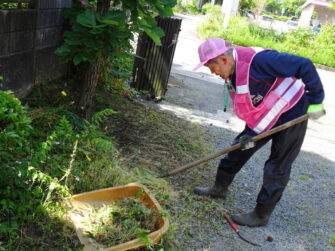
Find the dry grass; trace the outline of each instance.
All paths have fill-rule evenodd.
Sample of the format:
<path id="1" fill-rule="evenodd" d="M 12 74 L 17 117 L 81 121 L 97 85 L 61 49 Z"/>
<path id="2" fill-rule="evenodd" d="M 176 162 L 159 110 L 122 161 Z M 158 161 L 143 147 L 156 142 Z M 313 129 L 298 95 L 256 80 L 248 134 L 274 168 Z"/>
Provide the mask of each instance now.
<path id="1" fill-rule="evenodd" d="M 210 172 L 214 165 L 212 161 L 174 176 L 164 179 L 157 179 L 162 174 L 194 161 L 214 152 L 210 142 L 210 135 L 198 125 L 176 117 L 170 114 L 156 111 L 144 105 L 114 96 L 110 97 L 108 93 L 103 93 L 99 98 L 102 103 L 109 99 L 110 108 L 119 112 L 108 119 L 103 127 L 117 143 L 120 151 L 120 163 L 136 173 L 138 180 L 134 180 L 147 186 L 170 216 L 171 227 L 172 233 L 162 242 L 167 242 L 164 247 L 170 247 L 174 251 L 176 247 L 188 249 L 187 243 L 202 238 L 204 243 L 210 243 L 209 236 L 204 235 L 205 230 L 222 224 L 222 212 L 225 211 L 221 201 L 197 196 L 193 194 L 193 189 L 204 177 L 212 179 Z"/>

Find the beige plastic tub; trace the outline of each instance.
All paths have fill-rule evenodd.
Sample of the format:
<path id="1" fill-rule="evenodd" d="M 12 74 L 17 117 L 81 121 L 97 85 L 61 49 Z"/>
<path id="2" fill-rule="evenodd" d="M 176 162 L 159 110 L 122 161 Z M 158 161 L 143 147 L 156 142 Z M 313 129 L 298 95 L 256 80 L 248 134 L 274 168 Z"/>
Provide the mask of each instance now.
<path id="1" fill-rule="evenodd" d="M 115 187 L 88 192 L 75 195 L 70 199 L 66 200 L 66 204 L 69 208 L 69 215 L 75 226 L 77 234 L 82 244 L 85 244 L 84 251 L 98 250 L 111 251 L 129 250 L 145 246 L 138 238 L 131 241 L 107 248 L 93 241 L 85 234 L 84 223 L 84 212 L 93 207 L 98 207 L 111 204 L 113 201 L 120 200 L 131 197 L 135 198 L 135 193 L 139 194 L 141 202 L 149 207 L 158 211 L 162 210 L 158 202 L 145 186 L 136 183 L 132 183 L 125 186 Z M 157 230 L 146 235 L 151 238 L 154 244 L 157 244 L 161 238 L 167 231 L 169 227 L 169 222 L 166 217 L 162 217 L 160 222 L 158 223 Z"/>

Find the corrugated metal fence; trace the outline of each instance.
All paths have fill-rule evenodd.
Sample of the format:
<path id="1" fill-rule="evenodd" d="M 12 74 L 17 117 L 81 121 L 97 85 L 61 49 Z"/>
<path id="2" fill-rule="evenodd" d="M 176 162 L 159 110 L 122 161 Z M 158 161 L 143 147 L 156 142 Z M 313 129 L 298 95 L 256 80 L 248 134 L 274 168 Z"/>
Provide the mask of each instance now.
<path id="1" fill-rule="evenodd" d="M 162 46 L 156 46 L 152 39 L 145 34 L 143 34 L 139 37 L 137 47 L 136 54 L 140 57 L 135 59 L 133 70 L 133 80 L 132 87 L 133 87 L 139 90 L 145 90 L 150 92 L 152 98 L 155 98 L 155 102 L 161 100 L 167 91 L 167 86 L 171 68 L 174 54 L 182 20 L 174 17 L 168 18 L 157 17 L 156 20 L 158 24 L 164 31 L 165 35 L 162 39 Z"/>

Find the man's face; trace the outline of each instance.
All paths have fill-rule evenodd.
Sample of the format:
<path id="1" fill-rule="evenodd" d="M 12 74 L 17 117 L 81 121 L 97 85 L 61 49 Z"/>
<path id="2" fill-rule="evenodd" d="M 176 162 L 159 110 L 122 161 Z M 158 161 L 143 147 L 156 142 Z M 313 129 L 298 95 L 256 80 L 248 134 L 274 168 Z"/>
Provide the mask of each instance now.
<path id="1" fill-rule="evenodd" d="M 229 78 L 232 73 L 232 66 L 227 58 L 223 56 L 220 56 L 216 58 L 210 60 L 204 65 L 210 69 L 211 73 L 219 76 L 223 79 L 229 79 Z"/>

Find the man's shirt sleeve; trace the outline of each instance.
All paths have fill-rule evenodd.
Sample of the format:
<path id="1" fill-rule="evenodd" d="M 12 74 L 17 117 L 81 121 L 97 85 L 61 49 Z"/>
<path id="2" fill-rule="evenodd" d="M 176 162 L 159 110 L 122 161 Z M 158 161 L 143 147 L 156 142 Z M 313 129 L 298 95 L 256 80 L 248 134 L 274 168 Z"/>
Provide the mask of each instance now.
<path id="1" fill-rule="evenodd" d="M 251 66 L 255 75 L 260 79 L 265 79 L 273 77 L 279 78 L 290 77 L 294 77 L 302 80 L 305 85 L 305 93 L 308 98 L 309 103 L 314 104 L 322 103 L 324 96 L 324 92 L 322 84 L 319 76 L 311 60 L 303 57 L 293 55 L 286 53 L 280 53 L 274 50 L 266 50 L 257 54 L 254 58 Z"/>

